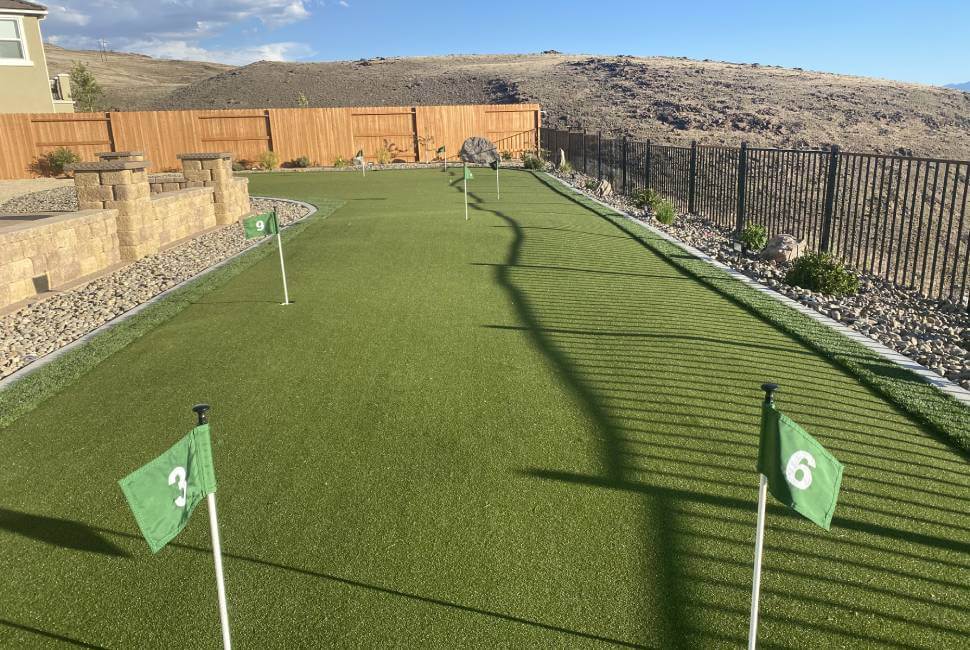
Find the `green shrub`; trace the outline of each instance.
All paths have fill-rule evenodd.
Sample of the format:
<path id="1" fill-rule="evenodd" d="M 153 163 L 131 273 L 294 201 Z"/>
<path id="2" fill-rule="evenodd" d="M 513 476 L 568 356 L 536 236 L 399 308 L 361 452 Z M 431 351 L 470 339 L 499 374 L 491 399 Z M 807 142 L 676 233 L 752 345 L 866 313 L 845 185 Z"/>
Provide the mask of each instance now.
<path id="1" fill-rule="evenodd" d="M 660 199 L 654 209 L 654 215 L 658 222 L 667 225 L 673 225 L 676 215 L 673 204 L 669 200 Z"/>
<path id="2" fill-rule="evenodd" d="M 80 112 L 91 112 L 99 110 L 103 101 L 104 91 L 88 68 L 82 63 L 75 61 L 70 72 L 70 84 L 72 97 L 75 103 L 75 111 Z"/>
<path id="3" fill-rule="evenodd" d="M 382 165 L 389 164 L 393 158 L 392 152 L 390 146 L 386 143 L 378 149 L 375 154 L 375 164 Z"/>
<path id="4" fill-rule="evenodd" d="M 584 186 L 587 191 L 594 191 L 597 189 L 599 182 L 595 179 L 590 178 L 585 181 Z"/>
<path id="5" fill-rule="evenodd" d="M 31 166 L 32 171 L 43 176 L 59 176 L 64 174 L 64 167 L 69 164 L 80 162 L 80 156 L 72 150 L 65 147 L 59 147 L 39 157 Z"/>
<path id="6" fill-rule="evenodd" d="M 650 207 L 652 211 L 656 211 L 657 208 L 662 200 L 660 196 L 651 188 L 643 188 L 636 191 L 632 197 L 634 203 L 637 208 L 642 209 Z"/>
<path id="7" fill-rule="evenodd" d="M 306 156 L 301 156 L 291 161 L 291 166 L 298 168 L 305 168 L 310 167 L 311 163 L 310 159 Z"/>
<path id="8" fill-rule="evenodd" d="M 749 250 L 755 251 L 763 249 L 767 242 L 767 230 L 763 225 L 757 224 L 749 224 L 742 231 L 739 238 L 742 244 Z"/>
<path id="9" fill-rule="evenodd" d="M 244 171 L 248 168 L 240 161 L 232 161 L 232 170 L 235 172 L 239 172 Z"/>
<path id="10" fill-rule="evenodd" d="M 341 156 L 338 155 L 333 162 L 333 166 L 337 168 L 342 168 L 350 165 L 349 161 Z"/>
<path id="11" fill-rule="evenodd" d="M 785 278 L 785 282 L 790 285 L 835 296 L 858 293 L 859 283 L 857 276 L 845 268 L 843 264 L 830 254 L 810 252 L 796 259 L 793 263 Z"/>
<path id="12" fill-rule="evenodd" d="M 573 168 L 568 160 L 563 160 L 558 168 L 560 172 L 568 174 L 573 172 Z"/>
<path id="13" fill-rule="evenodd" d="M 259 163 L 263 169 L 276 169 L 280 165 L 278 155 L 272 151 L 265 151 L 260 154 L 258 160 Z"/>
<path id="14" fill-rule="evenodd" d="M 506 150 L 501 152 L 501 159 L 504 161 L 510 161 L 513 159 L 513 155 L 511 151 Z"/>
<path id="15" fill-rule="evenodd" d="M 525 153 L 523 156 L 523 165 L 526 169 L 535 170 L 542 170 L 545 168 L 545 164 L 543 160 L 533 154 Z"/>

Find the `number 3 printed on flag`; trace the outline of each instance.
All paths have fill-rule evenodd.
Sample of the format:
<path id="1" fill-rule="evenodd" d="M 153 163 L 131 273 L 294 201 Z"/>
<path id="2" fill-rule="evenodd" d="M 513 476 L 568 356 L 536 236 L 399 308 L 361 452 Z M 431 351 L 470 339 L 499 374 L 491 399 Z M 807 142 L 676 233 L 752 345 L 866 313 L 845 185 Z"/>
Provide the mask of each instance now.
<path id="1" fill-rule="evenodd" d="M 186 504 L 187 487 L 186 472 L 184 467 L 178 466 L 173 469 L 169 475 L 168 480 L 168 485 L 176 484 L 181 493 L 173 500 L 177 508 L 184 508 Z"/>
<path id="2" fill-rule="evenodd" d="M 816 460 L 808 451 L 800 450 L 794 453 L 789 459 L 786 465 L 785 472 L 785 476 L 788 483 L 794 487 L 805 491 L 812 484 L 812 476 L 811 469 L 816 468 Z"/>

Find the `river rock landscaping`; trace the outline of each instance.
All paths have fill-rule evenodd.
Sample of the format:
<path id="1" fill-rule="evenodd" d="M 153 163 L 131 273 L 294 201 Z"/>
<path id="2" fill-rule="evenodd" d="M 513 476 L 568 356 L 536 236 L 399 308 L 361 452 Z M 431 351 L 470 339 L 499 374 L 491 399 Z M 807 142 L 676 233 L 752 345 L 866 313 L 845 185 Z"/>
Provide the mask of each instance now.
<path id="1" fill-rule="evenodd" d="M 836 297 L 788 285 L 783 281 L 791 264 L 761 260 L 756 253 L 737 253 L 731 229 L 719 226 L 699 216 L 682 214 L 669 226 L 658 222 L 646 211 L 637 207 L 625 196 L 615 193 L 600 193 L 587 191 L 587 181 L 596 181 L 579 172 L 560 172 L 555 169 L 554 174 L 575 188 L 661 230 L 758 282 L 862 333 L 897 351 L 966 389 L 970 389 L 970 316 L 964 308 L 952 302 L 927 299 L 915 291 L 875 276 L 858 272 L 860 288 L 858 294 Z"/>
<path id="2" fill-rule="evenodd" d="M 93 330 L 219 262 L 257 244 L 262 240 L 246 240 L 241 225 L 236 223 L 207 233 L 179 245 L 143 259 L 77 287 L 51 295 L 0 318 L 0 378 L 8 376 L 39 358 L 67 345 Z M 50 212 L 76 209 L 76 196 L 74 186 L 32 193 L 11 199 L 0 207 L 1 212 Z M 309 214 L 305 206 L 290 201 L 252 197 L 251 202 L 253 211 L 263 212 L 275 209 L 282 225 L 287 225 Z"/>

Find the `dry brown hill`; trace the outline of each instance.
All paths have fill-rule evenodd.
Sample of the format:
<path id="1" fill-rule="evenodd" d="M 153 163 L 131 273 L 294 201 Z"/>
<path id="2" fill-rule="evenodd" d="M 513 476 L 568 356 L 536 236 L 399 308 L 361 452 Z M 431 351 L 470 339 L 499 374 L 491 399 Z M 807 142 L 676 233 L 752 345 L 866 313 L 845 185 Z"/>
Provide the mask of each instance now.
<path id="1" fill-rule="evenodd" d="M 536 101 L 544 106 L 546 124 L 577 126 L 675 143 L 737 144 L 744 139 L 754 146 L 819 147 L 835 143 L 852 151 L 905 152 L 970 160 L 970 94 L 955 90 L 901 82 L 765 66 L 659 57 L 593 56 L 549 53 L 528 55 L 490 55 L 372 59 L 349 62 L 285 63 L 260 62 L 234 69 L 202 63 L 159 61 L 131 55 L 139 70 L 132 79 L 148 79 L 155 65 L 171 90 L 164 96 L 148 82 L 133 88 L 127 80 L 102 79 L 120 107 L 191 108 L 296 107 L 302 92 L 312 106 L 390 105 Z M 112 64 L 116 76 L 124 68 L 120 60 Z M 216 74 L 192 74 L 203 68 Z M 130 106 L 119 103 L 130 96 Z"/>
<path id="2" fill-rule="evenodd" d="M 157 108 L 173 90 L 231 69 L 232 66 L 213 63 L 159 59 L 137 54 L 109 52 L 103 54 L 97 51 L 71 50 L 45 43 L 45 50 L 50 74 L 67 73 L 76 61 L 85 63 L 105 90 L 105 108 L 123 110 L 148 110 Z"/>

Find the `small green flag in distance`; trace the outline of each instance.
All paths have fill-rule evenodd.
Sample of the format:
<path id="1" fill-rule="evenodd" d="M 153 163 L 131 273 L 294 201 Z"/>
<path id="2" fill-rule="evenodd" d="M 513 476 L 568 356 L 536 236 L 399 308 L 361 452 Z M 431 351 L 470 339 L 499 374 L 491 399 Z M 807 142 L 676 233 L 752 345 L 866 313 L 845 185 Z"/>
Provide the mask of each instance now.
<path id="1" fill-rule="evenodd" d="M 793 421 L 775 409 L 772 404 L 763 403 L 761 435 L 757 468 L 767 479 L 768 488 L 772 495 L 803 516 L 825 529 L 829 529 L 839 493 L 843 472 L 843 465 L 809 434 Z"/>
<path id="2" fill-rule="evenodd" d="M 436 149 L 436 154 L 439 155 L 444 154 L 446 149 L 444 145 L 441 146 Z"/>
<path id="3" fill-rule="evenodd" d="M 275 212 L 268 212 L 243 219 L 243 225 L 246 239 L 250 239 L 275 234 L 279 231 L 277 218 Z"/>
<path id="4" fill-rule="evenodd" d="M 471 171 L 466 165 L 464 168 L 464 180 L 473 180 L 473 176 Z"/>
<path id="5" fill-rule="evenodd" d="M 216 484 L 212 457 L 209 425 L 205 424 L 195 428 L 163 454 L 119 481 L 120 486 L 127 500 L 141 531 L 154 554 L 178 535 L 186 525 L 195 507 L 210 493 L 215 492 Z"/>

